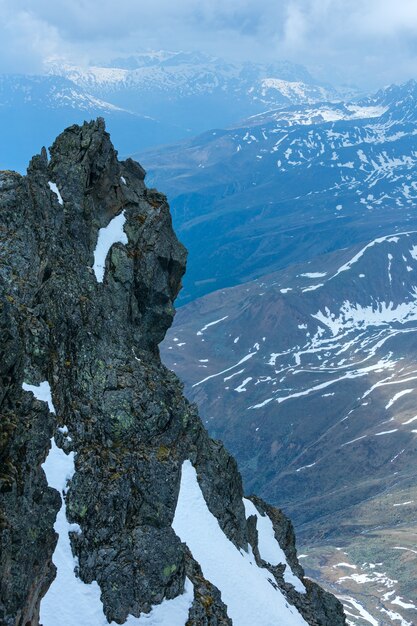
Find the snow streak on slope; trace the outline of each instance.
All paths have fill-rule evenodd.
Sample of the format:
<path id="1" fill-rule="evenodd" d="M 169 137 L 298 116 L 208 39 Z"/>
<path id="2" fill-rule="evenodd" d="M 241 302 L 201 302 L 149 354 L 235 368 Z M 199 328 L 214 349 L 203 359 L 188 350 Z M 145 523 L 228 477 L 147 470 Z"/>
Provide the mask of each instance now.
<path id="1" fill-rule="evenodd" d="M 182 468 L 181 486 L 173 524 L 173 528 L 178 535 L 189 547 L 194 557 L 200 564 L 204 576 L 221 591 L 222 599 L 228 607 L 228 612 L 235 626 L 276 626 L 277 622 L 285 626 L 307 626 L 305 621 L 294 606 L 290 606 L 281 591 L 273 586 L 272 576 L 269 571 L 256 565 L 254 557 L 250 548 L 247 553 L 239 550 L 231 543 L 221 529 L 217 521 L 208 508 L 198 483 L 196 472 L 190 461 L 184 461 Z"/>
<path id="2" fill-rule="evenodd" d="M 298 125 L 303 126 L 311 126 L 329 122 L 345 121 L 367 119 L 380 118 L 387 110 L 387 106 L 375 105 L 371 106 L 337 103 L 320 103 L 312 107 L 305 106 L 302 108 L 283 109 L 275 112 L 273 111 L 254 116 L 250 119 L 256 120 L 268 117 L 280 125 L 285 123 L 287 127 Z"/>

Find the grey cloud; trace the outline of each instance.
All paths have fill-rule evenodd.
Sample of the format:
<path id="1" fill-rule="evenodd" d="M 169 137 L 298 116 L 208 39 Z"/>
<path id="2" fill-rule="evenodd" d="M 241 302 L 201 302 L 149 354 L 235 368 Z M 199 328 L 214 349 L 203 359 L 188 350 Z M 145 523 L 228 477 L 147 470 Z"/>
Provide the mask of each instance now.
<path id="1" fill-rule="evenodd" d="M 2 23 L 0 27 L 0 69 L 35 71 L 45 57 L 60 55 L 73 62 L 111 58 L 121 53 L 131 53 L 146 48 L 198 49 L 234 59 L 274 60 L 286 58 L 309 66 L 312 72 L 330 80 L 353 81 L 372 88 L 384 83 L 405 80 L 416 75 L 417 7 L 415 0 L 260 0 L 181 0 L 177 3 L 167 0 L 19 0 L 16 11 L 16 0 L 0 0 Z"/>
<path id="2" fill-rule="evenodd" d="M 51 25 L 30 12 L 19 8 L 7 0 L 0 0 L 0 13 L 2 17 L 0 24 L 0 71 L 5 72 L 33 72 L 41 70 L 44 59 L 58 51 L 60 44 L 60 38 L 56 29 Z"/>

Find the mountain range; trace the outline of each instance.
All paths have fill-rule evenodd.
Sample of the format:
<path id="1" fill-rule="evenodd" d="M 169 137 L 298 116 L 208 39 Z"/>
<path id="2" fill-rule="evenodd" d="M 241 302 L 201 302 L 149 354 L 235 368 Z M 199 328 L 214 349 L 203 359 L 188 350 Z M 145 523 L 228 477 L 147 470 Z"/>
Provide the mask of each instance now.
<path id="1" fill-rule="evenodd" d="M 239 118 L 258 113 L 269 107 L 312 102 L 319 100 L 340 97 L 332 86 L 320 84 L 301 66 L 283 62 L 268 66 L 254 63 L 229 64 L 221 59 L 195 53 L 177 53 L 161 51 L 117 60 L 105 66 L 81 67 L 54 60 L 46 64 L 43 75 L 0 75 L 0 131 L 2 135 L 0 150 L 0 167 L 12 167 L 23 172 L 29 157 L 44 144 L 49 145 L 63 126 L 104 115 L 121 153 L 126 156 L 153 146 L 175 142 L 211 127 L 230 124 Z"/>
<path id="2" fill-rule="evenodd" d="M 123 59 L 117 59 L 105 67 L 81 67 L 53 61 L 46 67 L 50 74 L 65 77 L 95 96 L 108 100 L 124 108 L 165 121 L 171 121 L 194 134 L 215 126 L 229 124 L 242 117 L 261 112 L 270 107 L 292 104 L 303 104 L 340 98 L 338 92 L 330 85 L 324 85 L 313 78 L 305 67 L 287 62 L 278 62 L 270 65 L 250 62 L 233 63 L 200 53 L 160 51 L 140 54 Z"/>
<path id="3" fill-rule="evenodd" d="M 215 129 L 178 145 L 146 153 L 143 160 L 152 184 L 156 184 L 171 198 L 174 222 L 190 252 L 189 270 L 175 323 L 162 347 L 163 361 L 185 381 L 186 396 L 197 403 L 211 436 L 222 439 L 237 458 L 247 489 L 281 504 L 294 520 L 307 572 L 342 598 L 350 624 L 414 625 L 417 621 L 416 515 L 417 431 L 416 391 L 417 221 L 414 209 L 417 189 L 416 162 L 417 83 L 410 81 L 351 103 L 324 102 L 283 107 L 253 116 L 228 128 Z"/>
<path id="4" fill-rule="evenodd" d="M 50 145 L 57 134 L 63 127 L 99 116 L 105 116 L 109 127 L 117 138 L 125 153 L 167 141 L 176 141 L 184 135 L 172 124 L 165 124 L 150 117 L 131 112 L 94 96 L 81 87 L 63 77 L 53 76 L 0 75 L 0 131 L 2 139 L 0 150 L 0 169 L 12 168 L 23 173 L 30 156 L 44 145 Z"/>
<path id="5" fill-rule="evenodd" d="M 295 263 L 388 233 L 417 227 L 413 206 L 417 193 L 415 170 L 417 154 L 417 83 L 411 81 L 401 86 L 392 86 L 356 103 L 322 103 L 276 109 L 253 117 L 230 128 L 210 131 L 180 144 L 144 154 L 142 161 L 149 173 L 149 180 L 170 197 L 175 225 L 190 254 L 189 268 L 180 302 L 186 302 L 211 291 L 247 281 Z"/>

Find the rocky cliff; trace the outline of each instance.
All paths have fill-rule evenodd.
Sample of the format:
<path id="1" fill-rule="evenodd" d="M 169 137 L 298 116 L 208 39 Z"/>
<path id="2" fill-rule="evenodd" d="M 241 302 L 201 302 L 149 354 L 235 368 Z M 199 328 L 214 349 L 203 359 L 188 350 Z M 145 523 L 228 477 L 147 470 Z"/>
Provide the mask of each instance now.
<path id="1" fill-rule="evenodd" d="M 173 306 L 185 268 L 186 252 L 173 233 L 167 198 L 144 185 L 145 171 L 131 159 L 120 163 L 101 119 L 81 126 L 73 126 L 60 135 L 51 148 L 32 159 L 25 177 L 9 171 L 0 173 L 0 302 L 1 512 L 1 574 L 0 623 L 9 626 L 101 626 L 108 622 L 120 624 L 147 624 L 227 625 L 345 625 L 340 602 L 304 577 L 297 560 L 291 523 L 280 513 L 257 498 L 243 499 L 241 479 L 235 462 L 220 442 L 209 439 L 195 409 L 182 395 L 182 384 L 160 361 L 158 345 L 173 320 Z"/>

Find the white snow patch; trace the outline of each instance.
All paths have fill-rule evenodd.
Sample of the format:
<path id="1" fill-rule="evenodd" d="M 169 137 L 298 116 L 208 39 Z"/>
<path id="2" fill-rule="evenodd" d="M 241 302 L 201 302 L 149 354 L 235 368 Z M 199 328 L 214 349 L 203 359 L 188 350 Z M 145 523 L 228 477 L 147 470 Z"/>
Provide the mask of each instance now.
<path id="1" fill-rule="evenodd" d="M 198 386 L 199 385 L 205 382 L 210 379 L 214 378 L 228 372 L 236 367 L 237 367 L 251 358 L 257 353 L 255 352 L 248 354 L 242 358 L 239 362 L 226 369 L 219 372 L 211 375 L 203 379 L 192 385 L 192 387 Z"/>
<path id="2" fill-rule="evenodd" d="M 51 191 L 57 196 L 59 204 L 62 205 L 63 205 L 63 200 L 59 190 L 56 184 L 51 181 L 49 181 L 48 184 Z"/>
<path id="3" fill-rule="evenodd" d="M 417 550 L 414 550 L 410 548 L 405 547 L 401 547 L 397 546 L 392 549 L 399 550 L 409 551 L 417 555 Z"/>
<path id="4" fill-rule="evenodd" d="M 227 607 L 234 626 L 270 626 L 280 623 L 290 626 L 308 626 L 295 607 L 290 605 L 281 591 L 272 586 L 273 578 L 267 569 L 257 567 L 251 550 L 247 553 L 238 550 L 229 540 L 220 528 L 217 520 L 208 508 L 198 483 L 196 471 L 189 460 L 183 462 L 179 496 L 172 526 L 181 540 L 187 544 L 194 557 L 200 564 L 204 577 L 217 586 Z"/>
<path id="5" fill-rule="evenodd" d="M 342 447 L 349 445 L 358 441 L 366 437 L 366 435 L 365 435 L 358 437 L 345 443 L 341 444 L 341 448 Z"/>
<path id="6" fill-rule="evenodd" d="M 124 225 L 126 220 L 124 211 L 112 219 L 106 227 L 99 230 L 97 244 L 94 253 L 94 262 L 93 269 L 98 283 L 99 282 L 103 282 L 105 267 L 105 263 L 107 255 L 112 245 L 119 242 L 126 245 L 128 241 L 125 231 L 124 233 Z"/>
<path id="7" fill-rule="evenodd" d="M 310 278 L 321 278 L 326 276 L 328 274 L 325 272 L 309 272 L 305 273 L 301 273 L 300 276 Z"/>
<path id="8" fill-rule="evenodd" d="M 275 537 L 272 521 L 267 514 L 261 515 L 256 506 L 249 499 L 243 498 L 243 502 L 245 507 L 246 518 L 248 519 L 251 515 L 255 515 L 257 519 L 258 543 L 259 554 L 263 560 L 271 565 L 285 564 L 284 576 L 284 580 L 291 585 L 300 593 L 306 593 L 305 586 L 297 576 L 293 572 L 287 561 L 286 556 Z"/>
<path id="9" fill-rule="evenodd" d="M 342 597 L 341 600 L 347 602 L 355 608 L 358 612 L 361 617 L 362 618 L 373 626 L 379 626 L 377 620 L 373 618 L 371 614 L 358 602 L 352 598 L 348 597 Z"/>
<path id="10" fill-rule="evenodd" d="M 373 326 L 387 325 L 396 322 L 402 324 L 417 320 L 417 291 L 414 287 L 413 295 L 415 299 L 395 305 L 393 302 L 375 301 L 371 306 L 363 306 L 358 303 L 352 303 L 348 300 L 344 301 L 337 315 L 325 307 L 324 312 L 320 310 L 311 316 L 329 329 L 333 337 L 352 329 L 363 329 Z"/>
<path id="11" fill-rule="evenodd" d="M 252 379 L 252 377 L 247 377 L 238 387 L 233 390 L 239 393 L 244 392 L 248 389 L 246 389 L 246 384 L 250 382 Z"/>
<path id="12" fill-rule="evenodd" d="M 324 286 L 323 285 L 322 283 L 318 283 L 320 284 L 312 285 L 303 289 L 302 290 L 303 293 L 316 290 Z"/>
<path id="13" fill-rule="evenodd" d="M 235 372 L 229 376 L 223 378 L 224 382 L 225 382 L 238 375 L 242 374 L 245 370 L 244 368 L 240 370 L 236 372 Z"/>
<path id="14" fill-rule="evenodd" d="M 248 407 L 248 409 L 257 409 L 261 408 L 265 406 L 273 400 L 273 398 L 269 398 L 258 404 Z"/>
<path id="15" fill-rule="evenodd" d="M 385 241 L 397 243 L 399 240 L 398 236 L 391 235 L 387 235 L 379 238 L 374 239 L 365 246 L 345 264 L 338 268 L 337 272 L 330 278 L 334 278 L 340 273 L 349 270 L 364 254 L 368 249 L 378 244 L 385 242 Z M 407 232 L 398 233 L 398 235 L 408 235 L 415 231 L 409 231 Z M 417 250 L 417 246 L 413 246 L 413 250 L 409 252 L 413 257 L 413 252 L 415 247 Z M 414 258 L 417 258 L 417 252 Z"/>
<path id="16" fill-rule="evenodd" d="M 390 610 L 384 609 L 386 608 L 380 608 L 381 612 L 384 613 L 389 616 L 390 620 L 395 621 L 396 621 L 400 622 L 400 626 L 414 626 L 414 624 L 415 623 L 406 621 L 400 614 Z"/>
<path id="17" fill-rule="evenodd" d="M 56 413 L 53 405 L 50 387 L 49 383 L 47 381 L 43 381 L 37 386 L 24 383 L 22 385 L 23 390 L 31 392 L 37 400 L 47 402 L 50 413 Z"/>
<path id="18" fill-rule="evenodd" d="M 410 254 L 413 259 L 417 260 L 417 245 L 413 245 L 410 251 Z"/>
<path id="19" fill-rule="evenodd" d="M 387 367 L 387 363 L 381 359 L 376 364 L 366 367 L 360 368 L 346 372 L 343 376 L 329 380 L 302 391 L 291 394 L 287 396 L 275 398 L 276 402 L 281 403 L 291 399 L 306 396 L 317 391 L 324 389 L 334 384 L 343 380 L 356 378 L 368 375 L 371 371 L 379 371 Z M 256 406 L 248 408 L 258 408 Z"/>
<path id="20" fill-rule="evenodd" d="M 403 449 L 393 457 L 390 461 L 391 463 L 395 461 L 399 456 L 405 452 L 405 449 Z"/>
<path id="21" fill-rule="evenodd" d="M 403 425 L 407 425 L 414 422 L 415 421 L 417 421 L 417 416 L 416 416 L 412 418 L 411 418 L 405 422 L 404 421 Z"/>
<path id="22" fill-rule="evenodd" d="M 149 614 L 142 614 L 140 618 L 135 618 L 130 615 L 125 623 L 129 626 L 183 626 L 188 620 L 189 611 L 194 599 L 194 588 L 192 582 L 187 578 L 185 578 L 184 593 L 173 599 L 164 599 L 160 605 L 155 605 Z M 107 623 L 102 626 L 107 626 Z"/>
<path id="23" fill-rule="evenodd" d="M 305 469 L 311 468 L 312 467 L 316 465 L 316 462 L 313 462 L 313 463 L 303 466 L 297 469 L 296 468 L 296 472 L 299 472 Z"/>

